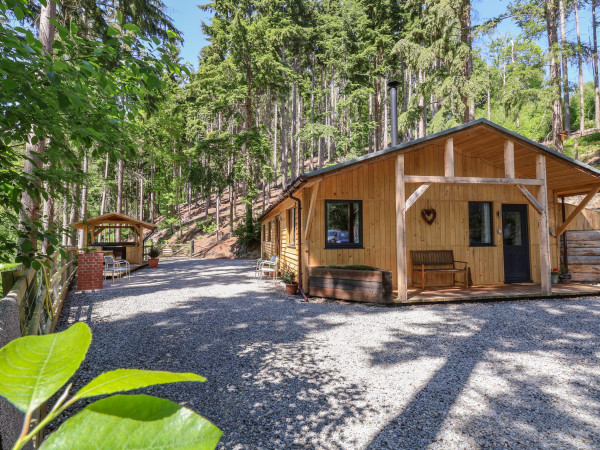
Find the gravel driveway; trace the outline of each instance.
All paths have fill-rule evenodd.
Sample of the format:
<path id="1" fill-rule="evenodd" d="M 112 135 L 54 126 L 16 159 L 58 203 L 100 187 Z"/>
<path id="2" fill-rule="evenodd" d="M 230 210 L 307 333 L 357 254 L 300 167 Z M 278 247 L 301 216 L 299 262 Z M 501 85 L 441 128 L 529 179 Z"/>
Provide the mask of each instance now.
<path id="1" fill-rule="evenodd" d="M 267 282 L 254 280 L 251 260 L 161 260 L 159 269 L 137 271 L 125 287 L 94 293 L 71 293 L 63 310 L 60 328 L 79 320 L 90 324 L 95 339 L 75 384 L 79 386 L 103 370 L 125 367 L 195 372 L 209 378 L 205 384 L 180 384 L 143 390 L 189 406 L 223 429 L 222 448 L 435 448 L 522 447 L 600 448 L 600 355 L 597 343 L 600 333 L 600 298 L 541 301 L 523 301 L 387 308 L 361 304 L 301 303 Z"/>

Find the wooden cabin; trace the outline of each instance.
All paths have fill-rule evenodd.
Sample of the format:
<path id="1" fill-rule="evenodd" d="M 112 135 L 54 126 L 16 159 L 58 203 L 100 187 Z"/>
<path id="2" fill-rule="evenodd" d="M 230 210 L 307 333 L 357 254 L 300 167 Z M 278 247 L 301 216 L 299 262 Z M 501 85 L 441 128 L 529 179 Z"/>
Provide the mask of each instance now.
<path id="1" fill-rule="evenodd" d="M 307 281 L 307 269 L 312 266 L 365 265 L 391 271 L 398 301 L 407 300 L 407 288 L 412 284 L 411 250 L 453 250 L 454 259 L 467 262 L 474 285 L 495 285 L 524 282 L 538 283 L 542 295 L 552 294 L 551 269 L 560 267 L 563 242 L 561 237 L 566 230 L 587 230 L 596 228 L 598 214 L 583 209 L 600 188 L 600 171 L 572 159 L 484 119 L 480 119 L 448 130 L 306 174 L 295 180 L 261 216 L 262 256 L 279 255 L 281 267 L 288 267 L 300 275 L 301 285 L 311 293 Z M 442 273 L 428 280 L 429 286 L 446 285 L 453 280 Z M 565 196 L 584 195 L 578 206 L 562 205 Z"/>
<path id="2" fill-rule="evenodd" d="M 83 247 L 94 247 L 99 250 L 108 251 L 112 252 L 114 256 L 121 259 L 125 259 L 132 264 L 142 264 L 143 260 L 144 230 L 153 230 L 157 227 L 152 224 L 133 218 L 123 214 L 113 212 L 98 216 L 73 224 L 74 229 L 83 230 Z M 119 229 L 122 233 L 117 233 Z"/>

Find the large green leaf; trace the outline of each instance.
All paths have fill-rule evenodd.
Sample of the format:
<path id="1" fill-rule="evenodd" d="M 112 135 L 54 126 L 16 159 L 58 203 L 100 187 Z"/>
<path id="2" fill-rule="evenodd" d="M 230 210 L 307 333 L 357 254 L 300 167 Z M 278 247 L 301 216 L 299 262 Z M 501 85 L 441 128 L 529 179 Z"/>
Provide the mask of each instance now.
<path id="1" fill-rule="evenodd" d="M 190 449 L 214 449 L 223 433 L 209 421 L 192 411 L 168 400 L 144 395 L 116 395 L 98 401 L 88 406 L 67 421 L 42 444 L 41 449 L 71 449 L 90 448 L 101 449 L 130 448 L 145 449 L 149 448 Z"/>
<path id="2" fill-rule="evenodd" d="M 75 396 L 77 398 L 83 398 L 132 390 L 153 385 L 183 382 L 203 382 L 207 380 L 203 377 L 192 373 L 176 373 L 161 371 L 152 371 L 133 369 L 119 369 L 109 372 L 103 373 L 97 377 L 81 389 Z"/>
<path id="3" fill-rule="evenodd" d="M 84 323 L 78 322 L 65 331 L 44 336 L 27 336 L 14 340 L 0 350 L 0 395 L 7 399 L 23 412 L 33 411 L 54 394 L 60 387 L 66 383 L 77 370 L 84 359 L 92 338 L 90 328 Z"/>

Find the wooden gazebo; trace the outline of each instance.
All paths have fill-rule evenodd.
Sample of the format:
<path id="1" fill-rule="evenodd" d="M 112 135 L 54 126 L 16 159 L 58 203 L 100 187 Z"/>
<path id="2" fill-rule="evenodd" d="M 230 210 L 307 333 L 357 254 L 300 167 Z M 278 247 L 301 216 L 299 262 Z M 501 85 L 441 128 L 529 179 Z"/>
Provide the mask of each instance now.
<path id="1" fill-rule="evenodd" d="M 136 219 L 120 213 L 113 212 L 74 223 L 73 228 L 83 230 L 83 247 L 91 246 L 106 251 L 112 251 L 116 257 L 125 259 L 129 262 L 135 264 L 141 264 L 143 260 L 144 229 L 153 230 L 157 227 L 152 224 Z M 126 230 L 132 230 L 134 233 L 123 233 Z M 121 239 L 117 240 L 120 233 Z"/>

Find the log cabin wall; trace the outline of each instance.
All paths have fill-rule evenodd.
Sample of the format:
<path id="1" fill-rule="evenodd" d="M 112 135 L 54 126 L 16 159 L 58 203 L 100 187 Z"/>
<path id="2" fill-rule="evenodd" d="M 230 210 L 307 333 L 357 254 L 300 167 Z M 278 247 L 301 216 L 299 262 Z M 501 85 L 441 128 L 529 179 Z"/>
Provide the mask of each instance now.
<path id="1" fill-rule="evenodd" d="M 325 175 L 319 185 L 303 189 L 303 226 L 306 222 L 312 189 L 318 189 L 310 231 L 308 245 L 303 243 L 307 266 L 362 264 L 393 271 L 393 286 L 397 285 L 396 261 L 394 157 L 378 161 L 369 162 L 335 173 Z M 528 204 L 528 226 L 530 249 L 530 273 L 534 282 L 540 282 L 538 214 L 516 187 L 508 185 L 433 184 L 406 213 L 407 254 L 411 250 L 452 249 L 456 260 L 468 261 L 474 284 L 502 284 L 504 280 L 504 260 L 502 234 L 497 231 L 502 229 L 501 212 L 502 204 Z M 363 249 L 325 249 L 325 199 L 363 200 Z M 468 201 L 484 201 L 493 203 L 494 247 L 469 247 Z M 444 175 L 444 142 L 430 144 L 418 150 L 405 153 L 405 174 L 410 175 Z M 463 154 L 458 147 L 455 151 L 455 174 L 461 176 L 500 178 L 504 176 L 504 167 L 495 166 L 482 159 Z M 598 227 L 600 223 L 600 213 L 586 210 L 567 228 Z M 554 230 L 562 223 L 560 205 L 556 202 L 549 179 L 549 227 Z M 559 239 L 550 237 L 552 267 L 559 267 Z M 435 208 L 437 217 L 431 226 L 420 217 L 423 208 Z M 431 278 L 428 284 L 449 284 L 443 275 Z M 406 198 L 418 188 L 419 184 L 406 184 Z M 412 269 L 409 255 L 408 260 L 409 278 Z M 531 193 L 536 194 L 538 188 L 530 186 Z M 535 164 L 535 155 L 531 154 L 532 164 Z"/>

